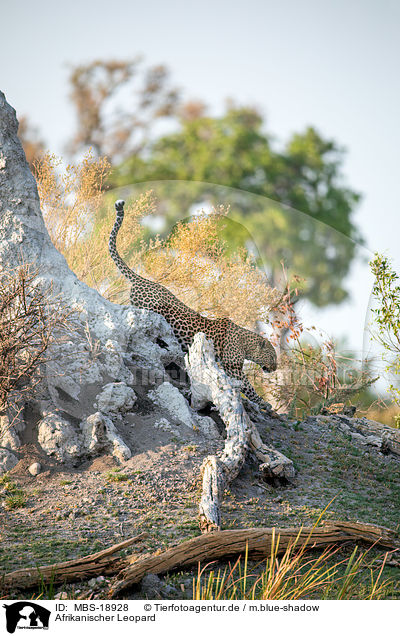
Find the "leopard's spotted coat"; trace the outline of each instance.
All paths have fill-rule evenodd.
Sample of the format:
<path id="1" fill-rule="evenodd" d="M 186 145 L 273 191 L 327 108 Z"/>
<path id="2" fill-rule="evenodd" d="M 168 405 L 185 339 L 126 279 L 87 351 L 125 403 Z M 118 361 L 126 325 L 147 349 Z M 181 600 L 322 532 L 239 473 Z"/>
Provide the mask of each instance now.
<path id="1" fill-rule="evenodd" d="M 262 406 L 268 406 L 256 392 L 243 372 L 243 365 L 245 358 L 259 364 L 266 373 L 276 370 L 276 353 L 270 342 L 261 336 L 237 325 L 227 318 L 217 319 L 210 319 L 203 316 L 188 307 L 163 286 L 138 275 L 127 266 L 118 253 L 116 246 L 116 238 L 124 217 L 124 201 L 119 200 L 115 203 L 116 213 L 116 219 L 109 238 L 109 250 L 111 257 L 120 271 L 131 283 L 130 299 L 132 304 L 139 308 L 145 308 L 161 314 L 171 326 L 183 350 L 187 351 L 196 333 L 203 332 L 213 342 L 216 353 L 228 375 L 241 381 L 242 391 L 250 400 Z"/>

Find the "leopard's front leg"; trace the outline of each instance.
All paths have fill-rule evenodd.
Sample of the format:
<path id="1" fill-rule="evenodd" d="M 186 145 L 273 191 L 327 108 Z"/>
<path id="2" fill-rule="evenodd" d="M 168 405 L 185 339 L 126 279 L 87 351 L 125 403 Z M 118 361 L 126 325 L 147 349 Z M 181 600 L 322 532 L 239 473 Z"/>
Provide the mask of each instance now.
<path id="1" fill-rule="evenodd" d="M 270 411 L 272 407 L 266 402 L 258 395 L 246 376 L 243 372 L 242 368 L 238 365 L 223 361 L 223 365 L 225 370 L 229 376 L 238 380 L 241 382 L 241 392 L 251 401 L 256 404 L 261 408 Z"/>

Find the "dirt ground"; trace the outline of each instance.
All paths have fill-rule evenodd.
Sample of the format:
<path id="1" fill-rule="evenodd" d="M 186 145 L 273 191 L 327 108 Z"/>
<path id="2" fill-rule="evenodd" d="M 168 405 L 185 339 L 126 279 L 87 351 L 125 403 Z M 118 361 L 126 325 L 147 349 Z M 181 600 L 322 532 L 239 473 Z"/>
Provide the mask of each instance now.
<path id="1" fill-rule="evenodd" d="M 0 486 L 0 548 L 1 571 L 7 572 L 24 567 L 33 567 L 84 556 L 145 531 L 149 534 L 144 541 L 133 546 L 126 553 L 146 554 L 168 547 L 200 534 L 197 518 L 201 487 L 200 467 L 204 457 L 223 449 L 224 439 L 212 442 L 184 426 L 165 427 L 152 413 L 139 416 L 132 415 L 123 425 L 129 427 L 134 456 L 121 467 L 112 456 L 99 457 L 77 467 L 62 465 L 45 455 L 33 440 L 21 449 L 21 460 L 9 474 L 10 481 L 3 480 Z M 393 455 L 384 455 L 374 448 L 359 446 L 322 418 L 312 417 L 302 423 L 260 419 L 258 426 L 263 440 L 293 460 L 298 473 L 292 483 L 284 485 L 268 484 L 261 480 L 256 459 L 251 454 L 240 475 L 225 493 L 222 508 L 222 529 L 261 526 L 289 526 L 311 525 L 328 505 L 324 518 L 366 521 L 398 530 L 400 503 L 400 461 Z M 166 598 L 191 597 L 192 573 L 181 573 L 180 577 L 147 577 L 139 588 L 132 590 L 130 598 L 162 597 Z M 63 594 L 70 598 L 105 598 L 110 581 L 100 578 L 52 590 L 42 590 L 44 599 Z M 23 506 L 10 509 L 10 483 L 23 493 Z M 42 470 L 35 478 L 26 470 L 35 461 L 41 462 Z"/>

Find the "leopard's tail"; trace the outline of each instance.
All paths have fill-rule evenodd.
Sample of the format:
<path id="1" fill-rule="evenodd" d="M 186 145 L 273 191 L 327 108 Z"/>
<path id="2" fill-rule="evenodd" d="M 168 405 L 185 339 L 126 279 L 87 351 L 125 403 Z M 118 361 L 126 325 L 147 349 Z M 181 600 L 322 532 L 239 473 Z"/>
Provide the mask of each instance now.
<path id="1" fill-rule="evenodd" d="M 124 207 L 125 201 L 121 200 L 117 200 L 115 203 L 116 219 L 110 234 L 109 241 L 109 252 L 112 259 L 121 273 L 130 280 L 137 276 L 135 272 L 129 268 L 118 253 L 116 245 L 116 238 L 124 218 Z"/>

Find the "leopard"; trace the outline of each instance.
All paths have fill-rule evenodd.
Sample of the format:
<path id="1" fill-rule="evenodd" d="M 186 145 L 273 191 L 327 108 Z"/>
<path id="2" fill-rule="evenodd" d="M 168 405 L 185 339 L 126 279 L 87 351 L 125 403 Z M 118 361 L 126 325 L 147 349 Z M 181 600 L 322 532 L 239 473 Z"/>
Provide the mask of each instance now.
<path id="1" fill-rule="evenodd" d="M 271 406 L 258 395 L 243 371 L 244 360 L 255 362 L 266 374 L 275 371 L 277 367 L 277 356 L 274 347 L 267 338 L 238 325 L 226 317 L 213 319 L 202 315 L 186 305 L 168 289 L 162 285 L 139 275 L 127 265 L 118 253 L 116 240 L 124 218 L 124 200 L 117 200 L 115 204 L 116 218 L 109 237 L 109 254 L 120 272 L 130 282 L 130 303 L 137 308 L 146 309 L 162 315 L 169 324 L 183 352 L 187 353 L 197 333 L 202 332 L 213 344 L 216 355 L 227 375 L 239 381 L 241 393 L 259 408 L 271 410 Z"/>

